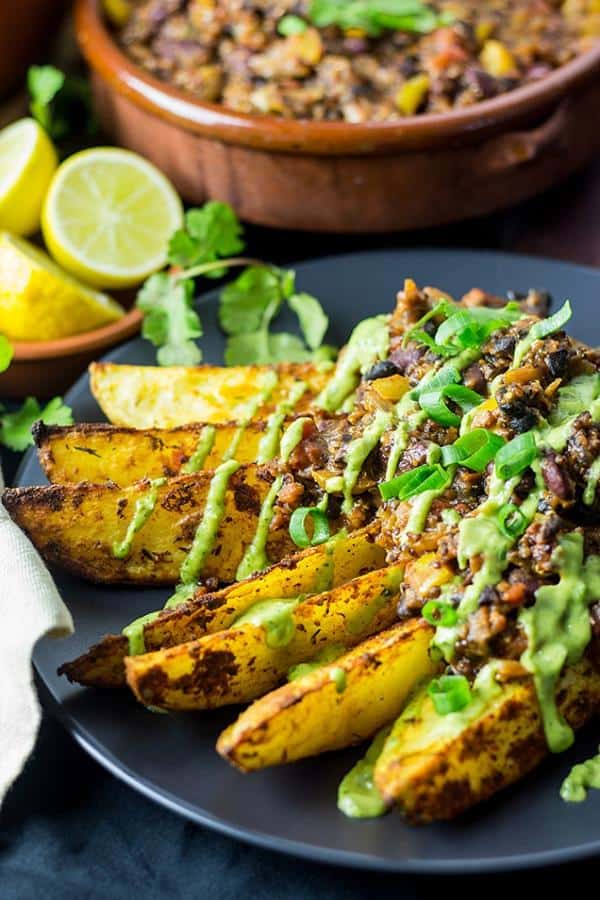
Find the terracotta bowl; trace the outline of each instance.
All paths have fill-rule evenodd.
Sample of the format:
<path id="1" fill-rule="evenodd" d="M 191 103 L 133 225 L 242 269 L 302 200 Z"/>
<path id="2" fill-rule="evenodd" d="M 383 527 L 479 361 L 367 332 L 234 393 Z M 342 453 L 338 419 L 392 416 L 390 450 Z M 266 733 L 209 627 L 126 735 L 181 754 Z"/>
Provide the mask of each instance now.
<path id="1" fill-rule="evenodd" d="M 10 94 L 24 77 L 28 66 L 35 62 L 45 62 L 47 50 L 61 23 L 66 6 L 66 0 L 5 0 L 0 5 L 0 96 L 4 97 Z"/>
<path id="2" fill-rule="evenodd" d="M 13 344 L 15 352 L 10 368 L 0 376 L 0 398 L 5 399 L 21 399 L 31 394 L 42 400 L 64 393 L 92 361 L 98 358 L 114 346 L 131 337 L 139 331 L 142 316 L 140 310 L 132 309 L 118 321 L 93 331 L 58 340 L 37 342 L 18 342 Z"/>
<path id="3" fill-rule="evenodd" d="M 98 0 L 77 0 L 75 10 L 76 33 L 83 53 L 91 67 L 95 101 L 102 124 L 117 142 L 152 159 L 170 177 L 186 200 L 197 203 L 213 198 L 230 201 L 243 219 L 268 226 L 337 232 L 374 232 L 432 226 L 492 212 L 540 192 L 568 175 L 600 151 L 600 131 L 596 123 L 600 102 L 600 45 L 541 80 L 480 104 L 443 114 L 408 117 L 400 123 L 347 123 L 293 121 L 235 113 L 222 106 L 200 102 L 148 75 L 123 53 L 103 21 Z"/>

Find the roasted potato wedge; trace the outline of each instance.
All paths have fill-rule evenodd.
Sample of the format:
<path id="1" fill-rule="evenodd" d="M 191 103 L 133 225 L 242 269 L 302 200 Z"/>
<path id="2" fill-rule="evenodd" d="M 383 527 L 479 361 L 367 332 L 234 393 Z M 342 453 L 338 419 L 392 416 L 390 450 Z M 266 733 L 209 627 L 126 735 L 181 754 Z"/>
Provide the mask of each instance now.
<path id="1" fill-rule="evenodd" d="M 385 724 L 398 716 L 407 697 L 417 682 L 436 671 L 427 651 L 433 631 L 423 619 L 415 619 L 397 625 L 370 638 L 333 662 L 281 687 L 256 701 L 219 737 L 217 751 L 241 770 L 250 771 L 295 760 L 348 746 L 370 737 Z"/>
<path id="2" fill-rule="evenodd" d="M 397 805 L 411 822 L 424 823 L 452 818 L 522 777 L 534 768 L 549 751 L 543 733 L 539 706 L 532 678 L 507 682 L 496 696 L 470 721 L 460 715 L 438 716 L 424 688 L 408 706 L 394 725 L 375 768 L 375 781 L 386 802 Z M 557 696 L 558 707 L 572 727 L 579 728 L 600 709 L 600 675 L 589 660 L 585 659 L 564 673 L 558 685 Z"/>
<path id="3" fill-rule="evenodd" d="M 178 475 L 194 453 L 206 426 L 202 424 L 184 426 L 172 429 L 151 429 L 143 430 L 100 424 L 91 424 L 68 426 L 47 426 L 40 422 L 34 428 L 34 436 L 40 462 L 48 479 L 55 483 L 78 483 L 84 481 L 99 483 L 110 481 L 122 486 L 147 478 L 172 477 Z M 205 470 L 214 469 L 220 464 L 236 433 L 238 426 L 234 422 L 208 426 L 214 429 L 214 443 L 201 468 Z M 265 423 L 252 423 L 245 428 L 236 453 L 236 458 L 242 465 L 256 461 Z"/>
<path id="4" fill-rule="evenodd" d="M 276 367 L 260 366 L 215 367 L 211 366 L 185 367 L 146 367 L 105 363 L 95 363 L 90 366 L 91 389 L 100 406 L 110 422 L 116 425 L 137 428 L 173 428 L 193 422 L 220 423 L 243 420 L 247 414 L 248 403 L 256 397 L 264 386 L 266 378 L 276 371 L 278 381 L 268 400 L 256 411 L 255 420 L 263 420 L 270 410 L 286 397 L 291 387 L 298 381 L 305 381 L 308 389 L 294 409 L 296 416 L 306 412 L 315 396 L 320 392 L 330 378 L 331 370 L 324 371 L 311 364 L 282 364 Z"/>
<path id="5" fill-rule="evenodd" d="M 403 573 L 402 567 L 396 566 L 363 575 L 339 587 L 298 603 L 291 611 L 289 622 L 290 633 L 283 645 L 270 642 L 266 626 L 246 622 L 192 642 L 146 654 L 126 657 L 126 681 L 143 704 L 169 709 L 203 709 L 250 701 L 276 686 L 284 677 L 291 666 L 310 659 L 327 646 L 338 644 L 348 647 L 392 624 L 396 617 L 397 594 Z"/>
<path id="6" fill-rule="evenodd" d="M 383 567 L 385 557 L 384 551 L 374 540 L 373 529 L 366 529 L 349 534 L 341 533 L 333 541 L 304 550 L 265 571 L 214 593 L 204 593 L 200 590 L 195 598 L 173 609 L 166 610 L 155 620 L 144 626 L 144 641 L 148 650 L 177 645 L 229 627 L 236 618 L 259 600 L 296 597 L 302 594 L 312 594 L 336 587 L 362 574 Z M 109 635 L 77 659 L 62 666 L 60 672 L 73 681 L 87 686 L 116 687 L 125 685 L 124 659 L 128 652 L 128 641 L 123 635 Z"/>
<path id="7" fill-rule="evenodd" d="M 44 558 L 92 581 L 109 583 L 172 584 L 178 581 L 180 569 L 201 520 L 212 477 L 211 471 L 168 479 L 159 489 L 156 506 L 144 526 L 134 537 L 129 555 L 121 560 L 114 555 L 113 544 L 124 537 L 137 500 L 144 497 L 149 489 L 149 482 L 141 482 L 122 488 L 112 484 L 55 485 L 7 490 L 2 499 L 11 516 L 29 536 Z M 201 578 L 215 577 L 224 583 L 233 581 L 240 561 L 255 532 L 261 505 L 270 487 L 260 466 L 248 465 L 239 469 L 231 476 L 225 498 L 225 510 L 213 545 L 201 573 Z M 276 562 L 296 549 L 286 529 L 269 533 L 267 548 L 270 560 Z"/>

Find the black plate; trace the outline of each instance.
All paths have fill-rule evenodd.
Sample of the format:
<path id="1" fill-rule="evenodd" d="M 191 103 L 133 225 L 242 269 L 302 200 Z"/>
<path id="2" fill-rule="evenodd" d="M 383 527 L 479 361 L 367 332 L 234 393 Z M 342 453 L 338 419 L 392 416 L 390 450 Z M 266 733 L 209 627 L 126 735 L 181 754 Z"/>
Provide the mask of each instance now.
<path id="1" fill-rule="evenodd" d="M 188 818 L 225 833 L 276 850 L 340 864 L 398 871 L 428 872 L 478 872 L 560 862 L 600 852 L 600 795 L 597 791 L 584 805 L 566 805 L 559 799 L 558 788 L 570 765 L 597 751 L 592 730 L 581 736 L 572 752 L 550 759 L 527 780 L 450 824 L 411 828 L 396 813 L 375 821 L 350 821 L 336 810 L 337 782 L 362 751 L 355 749 L 248 776 L 237 773 L 218 757 L 213 746 L 220 729 L 235 718 L 236 710 L 226 709 L 217 713 L 162 716 L 145 711 L 125 692 L 96 692 L 73 686 L 55 674 L 58 664 L 79 654 L 106 632 L 117 632 L 128 620 L 163 604 L 167 591 L 126 589 L 90 585 L 59 573 L 58 584 L 73 613 L 77 633 L 65 641 L 43 640 L 36 649 L 34 663 L 60 718 L 86 750 L 113 773 L 143 793 Z M 600 343 L 600 272 L 573 265 L 494 253 L 427 250 L 360 254 L 325 259 L 297 266 L 300 287 L 321 297 L 332 319 L 330 339 L 340 344 L 355 322 L 369 314 L 390 310 L 405 275 L 459 294 L 474 285 L 499 293 L 534 286 L 552 290 L 556 305 L 569 296 L 573 302 L 572 334 L 591 343 Z M 205 359 L 216 364 L 222 361 L 223 341 L 215 323 L 216 299 L 214 292 L 202 299 Z M 84 376 L 67 395 L 77 421 L 96 421 L 102 418 Z M 114 351 L 108 359 L 121 362 L 152 363 L 153 349 L 137 339 Z M 29 453 L 18 476 L 19 485 L 39 484 L 44 480 L 33 451 Z"/>

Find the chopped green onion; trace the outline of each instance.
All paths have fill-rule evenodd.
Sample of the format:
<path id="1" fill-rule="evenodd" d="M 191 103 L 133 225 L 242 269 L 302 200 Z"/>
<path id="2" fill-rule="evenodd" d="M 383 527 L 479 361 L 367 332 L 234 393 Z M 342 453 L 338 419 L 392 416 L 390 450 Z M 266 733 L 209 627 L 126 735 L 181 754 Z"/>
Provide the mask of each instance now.
<path id="1" fill-rule="evenodd" d="M 380 493 L 384 500 L 395 499 L 404 500 L 428 490 L 438 490 L 444 487 L 448 481 L 448 473 L 438 464 L 431 465 L 425 464 L 392 479 L 379 485 Z"/>
<path id="2" fill-rule="evenodd" d="M 533 432 L 529 431 L 516 437 L 505 445 L 498 451 L 495 462 L 496 473 L 500 479 L 506 481 L 524 471 L 537 457 L 537 448 Z"/>
<path id="3" fill-rule="evenodd" d="M 499 529 L 506 538 L 513 540 L 522 535 L 527 527 L 527 519 L 516 505 L 510 503 L 506 503 L 497 511 L 496 520 Z"/>
<path id="4" fill-rule="evenodd" d="M 464 349 L 477 347 L 484 343 L 493 332 L 510 324 L 520 318 L 522 313 L 517 303 L 512 302 L 499 309 L 476 307 L 459 310 L 449 317 L 438 329 L 435 336 L 435 343 L 454 346 L 456 354 Z"/>
<path id="5" fill-rule="evenodd" d="M 320 544 L 328 540 L 330 536 L 330 531 L 329 522 L 324 511 L 316 507 L 303 507 L 294 511 L 290 519 L 289 528 L 289 534 L 296 546 L 303 548 Z M 313 525 L 313 534 L 311 539 L 306 530 L 306 521 L 308 518 L 312 519 Z"/>
<path id="6" fill-rule="evenodd" d="M 301 17 L 289 13 L 281 18 L 277 26 L 277 30 L 280 35 L 286 37 L 302 33 L 307 29 L 308 25 Z"/>
<path id="7" fill-rule="evenodd" d="M 419 404 L 431 419 L 445 426 L 460 425 L 460 417 L 449 409 L 445 402 L 445 398 L 451 399 L 460 407 L 463 412 L 467 412 L 482 402 L 484 398 L 474 391 L 462 385 L 450 383 L 441 388 L 421 394 L 418 400 Z"/>
<path id="8" fill-rule="evenodd" d="M 535 323 L 524 338 L 519 342 L 515 350 L 513 362 L 513 367 L 518 367 L 522 361 L 523 358 L 535 341 L 541 340 L 564 327 L 570 319 L 572 315 L 572 309 L 568 299 L 559 310 L 551 316 Z"/>
<path id="9" fill-rule="evenodd" d="M 457 463 L 476 472 L 482 472 L 488 464 L 496 455 L 501 447 L 505 444 L 505 440 L 500 436 L 484 428 L 477 428 L 461 437 L 451 445 L 442 447 L 442 463 L 446 466 Z"/>
<path id="10" fill-rule="evenodd" d="M 446 364 L 430 378 L 425 378 L 410 392 L 410 398 L 417 401 L 423 393 L 436 391 L 449 385 L 460 381 L 461 377 L 461 373 L 457 368 L 450 364 Z"/>
<path id="11" fill-rule="evenodd" d="M 427 333 L 422 331 L 422 327 L 433 318 L 439 315 L 446 317 L 450 315 L 456 308 L 455 303 L 450 300 L 444 299 L 439 302 L 416 322 L 414 326 L 406 332 L 403 341 L 403 347 L 411 340 L 418 340 L 416 334 Z"/>
<path id="12" fill-rule="evenodd" d="M 471 700 L 471 692 L 469 684 L 464 675 L 445 675 L 432 681 L 428 688 L 428 693 L 432 700 L 436 711 L 440 715 L 445 715 L 459 711 L 468 705 Z"/>
<path id="13" fill-rule="evenodd" d="M 448 602 L 436 600 L 430 600 L 422 607 L 422 616 L 428 623 L 434 626 L 451 627 L 457 623 L 458 619 L 458 615 L 456 609 Z"/>

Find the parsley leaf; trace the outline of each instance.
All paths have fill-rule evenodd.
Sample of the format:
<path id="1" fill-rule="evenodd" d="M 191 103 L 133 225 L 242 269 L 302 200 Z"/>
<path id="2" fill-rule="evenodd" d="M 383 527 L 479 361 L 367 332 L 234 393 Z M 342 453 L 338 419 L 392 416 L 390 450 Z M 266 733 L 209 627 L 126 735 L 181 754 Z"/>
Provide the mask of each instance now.
<path id="1" fill-rule="evenodd" d="M 297 315 L 302 333 L 307 344 L 313 350 L 320 346 L 329 325 L 329 321 L 319 301 L 314 296 L 301 292 L 292 295 L 288 300 L 289 306 Z"/>
<path id="2" fill-rule="evenodd" d="M 202 360 L 202 353 L 193 340 L 202 336 L 203 332 L 199 317 L 192 305 L 195 285 L 191 279 L 179 279 L 165 272 L 152 275 L 137 294 L 137 305 L 145 314 L 142 329 L 142 336 L 158 347 L 157 358 L 158 363 L 163 366 L 184 365 L 196 365 Z"/>
<path id="3" fill-rule="evenodd" d="M 72 425 L 74 420 L 71 409 L 65 405 L 60 397 L 53 398 L 43 409 L 34 397 L 28 397 L 20 409 L 12 413 L 5 413 L 0 416 L 0 442 L 12 450 L 18 452 L 23 451 L 33 444 L 31 430 L 34 423 L 40 420 L 47 425 Z"/>
<path id="4" fill-rule="evenodd" d="M 278 310 L 283 299 L 281 280 L 277 270 L 259 266 L 250 266 L 238 278 L 224 287 L 220 296 L 219 320 L 222 328 L 228 335 L 235 335 L 258 331 L 263 326 L 265 314 L 268 308 L 275 303 L 276 309 L 272 311 L 271 318 Z"/>
<path id="5" fill-rule="evenodd" d="M 13 354 L 13 349 L 9 341 L 5 336 L 0 334 L 0 372 L 5 371 L 9 366 L 12 360 Z"/>
<path id="6" fill-rule="evenodd" d="M 195 208 L 188 211 L 185 217 L 185 226 L 173 235 L 169 244 L 168 259 L 171 264 L 188 268 L 237 254 L 245 247 L 242 237 L 243 229 L 235 213 L 229 204 L 217 201 L 210 201 L 201 208 Z M 210 272 L 205 273 L 205 277 L 217 278 L 223 276 L 225 269 L 216 269 Z"/>
<path id="7" fill-rule="evenodd" d="M 27 75 L 27 84 L 30 97 L 30 110 L 33 116 L 55 141 L 59 141 L 75 132 L 82 130 L 82 123 L 87 134 L 93 134 L 96 129 L 96 124 L 91 107 L 91 92 L 88 82 L 79 76 L 66 75 L 52 65 L 30 66 Z"/>

